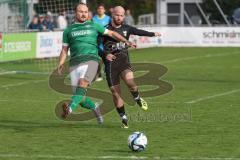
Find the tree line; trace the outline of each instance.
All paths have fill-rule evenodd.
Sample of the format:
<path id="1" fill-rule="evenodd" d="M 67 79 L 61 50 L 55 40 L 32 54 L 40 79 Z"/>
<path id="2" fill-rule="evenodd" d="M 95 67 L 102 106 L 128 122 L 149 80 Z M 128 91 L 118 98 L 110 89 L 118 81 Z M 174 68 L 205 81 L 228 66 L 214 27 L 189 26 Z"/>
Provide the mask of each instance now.
<path id="1" fill-rule="evenodd" d="M 121 5 L 126 8 L 130 9 L 132 12 L 133 17 L 137 20 L 137 17 L 142 14 L 155 13 L 156 13 L 156 0 L 87 0 L 90 5 L 90 9 L 94 11 L 98 3 L 103 3 L 107 6 L 105 7 L 108 8 L 118 5 Z M 220 22 L 220 23 L 224 23 L 224 21 L 222 17 L 214 3 L 213 0 L 204 0 L 202 4 L 201 5 L 206 13 L 210 15 L 210 20 L 216 20 Z M 240 7 L 240 0 L 217 0 L 217 1 L 223 10 L 223 11 L 226 15 L 230 17 L 235 9 Z"/>

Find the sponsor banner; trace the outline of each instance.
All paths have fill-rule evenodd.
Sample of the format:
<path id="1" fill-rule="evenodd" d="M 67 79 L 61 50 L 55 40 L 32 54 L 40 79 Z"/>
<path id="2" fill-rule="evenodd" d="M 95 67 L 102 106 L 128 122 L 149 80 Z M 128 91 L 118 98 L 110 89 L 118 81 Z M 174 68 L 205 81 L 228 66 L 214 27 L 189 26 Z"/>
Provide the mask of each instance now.
<path id="1" fill-rule="evenodd" d="M 201 42 L 203 46 L 226 46 L 239 47 L 240 45 L 240 29 L 239 27 L 227 28 L 221 27 L 223 28 L 211 28 L 207 29 L 203 28 L 201 32 Z"/>
<path id="2" fill-rule="evenodd" d="M 132 42 L 135 42 L 137 44 L 137 48 L 142 48 L 155 47 L 160 46 L 160 45 L 162 42 L 162 37 L 149 37 L 141 36 L 131 35 L 129 40 Z M 158 27 L 143 27 L 138 29 L 142 29 L 150 32 L 161 32 L 162 34 L 162 28 Z"/>
<path id="3" fill-rule="evenodd" d="M 137 44 L 138 48 L 142 48 L 158 46 L 162 46 L 185 47 L 192 47 L 196 46 L 201 47 L 201 46 L 206 47 L 240 47 L 240 28 L 238 27 L 145 27 L 147 28 L 142 28 L 142 29 L 153 32 L 159 32 L 163 35 L 160 37 L 147 37 L 131 36 L 130 40 L 135 41 Z"/>
<path id="4" fill-rule="evenodd" d="M 7 61 L 23 59 L 31 58 L 35 58 L 36 52 L 36 33 L 13 33 L 9 34 L 5 34 L 1 36 L 5 38 L 3 39 L 2 37 L 2 46 L 1 57 L 1 61 Z"/>
<path id="5" fill-rule="evenodd" d="M 130 37 L 130 41 L 134 41 L 137 45 L 137 48 L 160 47 L 200 47 L 240 47 L 240 27 L 145 27 L 141 29 L 153 32 L 159 32 L 163 35 L 160 37 L 143 37 L 132 35 Z M 36 58 L 58 57 L 60 53 L 62 46 L 62 32 L 40 32 L 38 33 L 12 33 L 8 34 L 0 33 L 0 61 L 6 61 L 23 59 L 32 58 Z"/>
<path id="6" fill-rule="evenodd" d="M 58 57 L 62 48 L 62 32 L 40 32 L 38 33 L 37 34 L 37 53 L 36 57 L 39 58 L 56 57 Z"/>

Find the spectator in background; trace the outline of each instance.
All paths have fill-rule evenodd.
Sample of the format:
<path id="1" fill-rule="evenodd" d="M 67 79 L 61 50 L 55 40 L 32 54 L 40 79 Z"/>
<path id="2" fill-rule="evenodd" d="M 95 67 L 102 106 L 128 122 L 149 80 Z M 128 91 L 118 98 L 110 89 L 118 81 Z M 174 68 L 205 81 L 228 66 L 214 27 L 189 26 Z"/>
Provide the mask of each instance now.
<path id="1" fill-rule="evenodd" d="M 109 9 L 109 13 L 108 13 L 110 17 L 112 17 L 113 9 L 113 7 L 110 7 Z"/>
<path id="2" fill-rule="evenodd" d="M 92 21 L 93 15 L 93 14 L 89 9 L 88 16 L 88 20 L 91 21 Z"/>
<path id="3" fill-rule="evenodd" d="M 40 30 L 39 20 L 38 16 L 34 16 L 31 22 L 28 27 L 28 29 L 35 30 Z"/>
<path id="4" fill-rule="evenodd" d="M 105 8 L 104 4 L 99 4 L 97 7 L 97 14 L 92 18 L 93 22 L 97 23 L 105 27 L 111 22 L 111 18 L 107 15 L 105 13 Z M 104 49 L 102 37 L 99 37 L 98 40 L 99 47 L 98 48 L 98 53 L 100 56 L 105 52 L 103 51 Z M 102 73 L 103 71 L 101 69 L 102 63 L 99 63 L 98 75 L 98 79 L 97 77 L 96 81 L 100 81 L 104 79 L 102 77 Z"/>
<path id="5" fill-rule="evenodd" d="M 57 27 L 62 30 L 63 30 L 67 27 L 68 23 L 66 17 L 66 12 L 63 10 L 62 10 L 59 15 L 57 19 Z"/>
<path id="6" fill-rule="evenodd" d="M 18 15 L 17 18 L 17 24 L 18 30 L 20 30 L 24 29 L 24 25 L 23 16 L 22 15 Z"/>
<path id="7" fill-rule="evenodd" d="M 124 22 L 124 23 L 128 25 L 134 25 L 135 23 L 133 18 L 131 14 L 131 12 L 128 8 L 126 11 Z"/>
<path id="8" fill-rule="evenodd" d="M 41 14 L 39 15 L 39 19 L 40 31 L 46 31 L 47 29 L 47 27 L 45 23 L 45 16 Z"/>
<path id="9" fill-rule="evenodd" d="M 47 17 L 51 19 L 50 20 L 53 24 L 54 21 L 54 19 L 53 15 L 51 11 L 47 11 L 47 15 L 45 16 L 49 16 Z"/>
<path id="10" fill-rule="evenodd" d="M 50 16 L 51 15 L 46 15 L 45 19 L 43 23 L 47 30 L 52 31 L 53 31 L 55 27 L 52 19 Z"/>

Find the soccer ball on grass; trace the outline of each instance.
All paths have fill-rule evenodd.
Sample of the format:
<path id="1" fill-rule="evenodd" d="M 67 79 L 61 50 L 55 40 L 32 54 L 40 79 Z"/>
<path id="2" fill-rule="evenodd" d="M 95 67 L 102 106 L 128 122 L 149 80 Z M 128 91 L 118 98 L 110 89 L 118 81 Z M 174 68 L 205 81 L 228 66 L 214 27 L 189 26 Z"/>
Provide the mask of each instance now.
<path id="1" fill-rule="evenodd" d="M 128 145 L 131 150 L 136 152 L 140 152 L 144 150 L 146 148 L 147 144 L 147 138 L 145 134 L 141 132 L 135 132 L 129 136 L 128 139 Z"/>

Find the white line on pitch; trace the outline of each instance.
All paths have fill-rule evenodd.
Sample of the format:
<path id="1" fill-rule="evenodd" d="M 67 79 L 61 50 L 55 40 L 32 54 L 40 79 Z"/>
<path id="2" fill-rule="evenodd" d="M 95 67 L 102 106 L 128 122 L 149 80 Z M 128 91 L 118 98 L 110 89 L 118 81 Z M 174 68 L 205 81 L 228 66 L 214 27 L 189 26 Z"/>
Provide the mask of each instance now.
<path id="1" fill-rule="evenodd" d="M 53 100 L 49 99 L 18 99 L 14 98 L 15 101 L 20 102 L 44 102 L 48 103 L 51 102 L 55 102 L 59 100 L 55 100 L 51 99 Z M 9 102 L 13 100 L 10 99 L 0 99 L 0 102 Z"/>
<path id="2" fill-rule="evenodd" d="M 149 100 L 149 103 L 152 104 L 178 104 L 183 103 L 185 102 L 181 102 L 171 101 L 173 102 L 169 101 L 170 102 L 164 101 L 153 101 Z"/>
<path id="3" fill-rule="evenodd" d="M 0 75 L 7 75 L 12 74 L 16 74 L 16 71 L 3 71 L 3 69 L 0 73 Z"/>
<path id="4" fill-rule="evenodd" d="M 220 158 L 202 157 L 162 157 L 156 156 L 152 157 L 144 156 L 75 156 L 53 155 L 32 155 L 14 154 L 0 154 L 0 157 L 3 158 L 24 158 L 28 159 L 37 158 L 57 159 L 65 159 L 69 160 L 82 159 L 138 159 L 136 160 L 143 159 L 151 159 L 172 160 L 240 160 L 240 158 Z"/>
<path id="5" fill-rule="evenodd" d="M 203 58 L 217 57 L 220 56 L 226 56 L 230 55 L 239 54 L 239 52 L 232 52 L 230 53 L 213 54 L 210 54 L 203 56 L 187 57 L 183 58 L 178 58 L 166 61 L 159 62 L 162 63 L 169 63 L 183 61 L 187 60 L 191 60 Z M 30 83 L 32 82 L 19 82 L 21 83 L 6 85 L 0 86 L 0 88 L 5 88 L 14 86 L 18 86 Z M 44 81 L 46 80 L 39 80 L 39 82 Z M 33 82 L 36 83 L 38 83 L 38 81 Z M 15 70 L 14 72 L 16 72 Z"/>
<path id="6" fill-rule="evenodd" d="M 163 63 L 170 63 L 182 61 L 191 60 L 199 59 L 204 58 L 218 57 L 231 55 L 238 54 L 240 53 L 240 52 L 230 52 L 232 53 L 228 53 L 214 54 L 209 54 L 202 56 L 184 57 L 186 58 L 178 58 L 171 60 L 160 62 Z"/>
<path id="7" fill-rule="evenodd" d="M 170 63 L 178 62 L 182 61 L 193 60 L 204 58 L 207 58 L 218 57 L 232 55 L 240 54 L 240 52 L 231 52 L 229 53 L 212 54 L 208 54 L 203 56 L 196 56 L 188 57 L 178 58 L 170 60 L 163 61 L 159 62 L 155 62 L 143 61 L 143 63 L 155 63 L 159 64 Z"/>
<path id="8" fill-rule="evenodd" d="M 238 89 L 230 91 L 217 94 L 205 97 L 200 98 L 186 102 L 184 103 L 192 104 L 202 101 L 212 99 L 218 97 L 232 94 L 240 91 L 240 89 Z"/>
<path id="9" fill-rule="evenodd" d="M 0 88 L 5 88 L 19 86 L 27 84 L 35 83 L 39 83 L 47 80 L 34 80 L 36 81 L 32 81 L 22 82 L 16 83 L 5 85 L 0 86 Z"/>
<path id="10" fill-rule="evenodd" d="M 39 158 L 56 159 L 71 159 L 69 160 L 74 159 L 72 160 L 77 159 L 148 159 L 148 157 L 138 156 L 70 156 L 58 155 L 60 156 L 54 155 L 28 155 L 12 154 L 0 154 L 0 157 L 5 158 L 27 158 L 25 159 L 30 158 L 30 159 L 33 158 Z"/>

